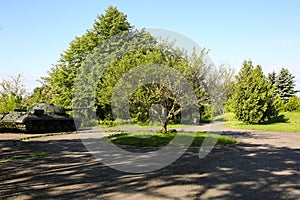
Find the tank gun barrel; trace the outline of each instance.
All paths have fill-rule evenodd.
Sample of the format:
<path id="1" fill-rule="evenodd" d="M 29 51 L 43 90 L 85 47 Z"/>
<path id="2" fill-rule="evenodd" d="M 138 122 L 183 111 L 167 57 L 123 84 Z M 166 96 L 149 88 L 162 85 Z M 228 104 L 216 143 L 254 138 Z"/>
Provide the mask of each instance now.
<path id="1" fill-rule="evenodd" d="M 91 107 L 83 107 L 81 108 L 68 108 L 70 109 L 66 108 L 65 107 L 65 111 L 69 111 L 80 110 L 84 110 L 91 109 Z"/>
<path id="2" fill-rule="evenodd" d="M 15 112 L 28 112 L 28 110 L 24 109 L 14 109 Z"/>

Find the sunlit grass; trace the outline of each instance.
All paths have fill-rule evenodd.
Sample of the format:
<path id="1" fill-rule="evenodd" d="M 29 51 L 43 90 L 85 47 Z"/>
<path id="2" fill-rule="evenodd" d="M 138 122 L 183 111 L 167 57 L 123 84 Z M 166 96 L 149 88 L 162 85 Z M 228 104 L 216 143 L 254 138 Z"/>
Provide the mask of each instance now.
<path id="1" fill-rule="evenodd" d="M 271 122 L 267 122 L 262 124 L 257 124 L 249 125 L 235 119 L 234 114 L 232 113 L 227 113 L 225 117 L 227 121 L 224 125 L 228 127 L 238 128 L 242 129 L 255 130 L 274 131 L 283 132 L 300 132 L 300 112 L 283 112 L 285 113 L 280 113 L 279 118 L 281 120 L 272 120 Z"/>
<path id="2" fill-rule="evenodd" d="M 161 133 L 154 132 L 148 131 L 137 131 L 139 132 L 131 133 L 124 133 L 111 135 L 107 137 L 112 143 L 120 145 L 124 145 L 140 147 L 160 147 L 165 146 L 171 142 L 173 138 L 177 135 L 182 138 L 184 142 L 186 137 L 194 137 L 193 141 L 191 145 L 193 147 L 197 147 L 201 146 L 205 138 L 209 136 L 213 137 L 218 139 L 216 145 L 226 145 L 235 144 L 236 140 L 227 136 L 223 136 L 212 134 L 205 133 L 201 132 L 194 133 L 190 132 L 169 132 L 165 134 Z"/>

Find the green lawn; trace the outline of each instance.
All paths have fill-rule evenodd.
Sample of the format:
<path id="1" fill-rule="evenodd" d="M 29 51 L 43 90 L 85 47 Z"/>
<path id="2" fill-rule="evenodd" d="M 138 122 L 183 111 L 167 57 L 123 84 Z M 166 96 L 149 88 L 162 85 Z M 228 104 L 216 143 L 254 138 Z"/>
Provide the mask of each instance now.
<path id="1" fill-rule="evenodd" d="M 275 131 L 284 132 L 300 132 L 300 112 L 283 112 L 285 113 L 280 113 L 280 115 L 277 119 L 270 121 L 272 122 L 267 122 L 263 124 L 260 124 L 248 125 L 235 119 L 233 113 L 227 113 L 225 117 L 227 121 L 224 125 L 228 127 L 238 128 L 242 129 L 255 130 Z"/>
<path id="2" fill-rule="evenodd" d="M 116 134 L 109 136 L 108 137 L 108 138 L 111 142 L 115 144 L 132 146 L 143 147 L 161 147 L 166 145 L 170 143 L 170 141 L 174 138 L 176 134 L 183 135 L 181 136 L 195 137 L 191 146 L 194 147 L 200 147 L 203 141 L 208 135 L 213 137 L 217 137 L 218 139 L 216 146 L 217 145 L 228 145 L 237 143 L 235 139 L 225 136 L 221 136 L 212 134 L 197 132 L 199 133 L 183 132 L 176 132 L 178 133 L 170 132 L 166 133 L 168 134 L 157 133 L 149 131 L 139 131 L 135 133 L 124 133 Z"/>

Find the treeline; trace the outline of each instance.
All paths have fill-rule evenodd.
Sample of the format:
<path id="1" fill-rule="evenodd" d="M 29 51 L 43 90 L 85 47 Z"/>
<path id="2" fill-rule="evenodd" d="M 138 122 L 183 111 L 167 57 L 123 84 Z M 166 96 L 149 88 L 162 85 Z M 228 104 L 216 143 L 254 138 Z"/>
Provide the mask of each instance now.
<path id="1" fill-rule="evenodd" d="M 227 110 L 235 112 L 238 119 L 250 123 L 259 123 L 277 116 L 279 111 L 299 109 L 299 99 L 295 96 L 294 85 L 294 78 L 286 69 L 282 69 L 278 74 L 272 72 L 267 78 L 263 73 L 260 66 L 254 67 L 250 61 L 245 61 L 241 70 L 235 78 L 233 69 L 224 65 L 217 67 L 208 62 L 207 56 L 209 51 L 205 49 L 189 54 L 184 50 L 176 48 L 172 41 L 162 41 L 143 30 L 138 30 L 127 21 L 127 16 L 115 7 L 109 7 L 104 14 L 99 15 L 95 20 L 92 28 L 86 31 L 86 33 L 70 42 L 69 46 L 61 55 L 56 64 L 52 67 L 47 76 L 40 79 L 41 86 L 34 89 L 32 96 L 25 95 L 25 91 L 21 81 L 21 75 L 2 81 L 0 112 L 7 111 L 22 107 L 29 108 L 39 102 L 51 103 L 68 108 L 75 106 L 82 107 L 92 107 L 100 124 L 113 125 L 116 119 L 113 115 L 111 106 L 113 93 L 119 81 L 136 67 L 149 65 L 149 70 L 152 68 L 149 64 L 166 67 L 182 74 L 173 84 L 179 87 L 183 83 L 182 79 L 187 80 L 191 86 L 196 99 L 194 103 L 197 107 L 197 115 L 191 116 L 199 121 L 210 120 L 212 116 L 222 114 L 227 101 Z M 167 124 L 180 122 L 182 115 L 182 107 L 179 102 L 186 96 L 179 97 L 167 87 L 169 83 L 164 81 L 165 87 L 154 82 L 137 88 L 132 94 L 128 101 L 131 120 L 137 123 L 146 124 L 150 122 L 151 115 L 156 114 L 159 121 L 162 125 L 163 132 L 167 131 Z M 145 66 L 145 73 L 155 75 L 154 71 L 148 71 Z M 116 106 L 121 114 L 124 107 Z M 87 80 L 93 80 L 92 84 L 86 84 Z M 91 70 L 88 65 L 92 65 L 97 66 Z M 143 78 L 141 72 L 140 77 L 135 75 L 136 79 Z M 101 71 L 101 78 L 95 76 Z M 106 66 L 103 72 L 101 66 Z M 177 93 L 184 94 L 184 90 Z M 87 116 L 90 113 L 82 113 Z M 120 98 L 126 100 L 125 96 Z"/>
<path id="2" fill-rule="evenodd" d="M 177 79 L 175 84 L 177 89 L 183 83 L 183 79 L 188 81 L 197 99 L 191 103 L 197 105 L 198 116 L 192 116 L 198 118 L 198 122 L 204 119 L 209 119 L 214 112 L 221 113 L 225 104 L 228 94 L 232 93 L 233 85 L 234 71 L 226 66 L 215 67 L 208 61 L 207 56 L 208 52 L 205 48 L 199 52 L 194 51 L 192 54 L 188 54 L 186 50 L 177 48 L 172 41 L 164 41 L 154 37 L 149 33 L 143 30 L 137 30 L 129 23 L 125 14 L 121 12 L 115 7 L 109 7 L 104 14 L 99 15 L 95 20 L 92 28 L 86 31 L 86 33 L 70 42 L 69 47 L 61 55 L 59 59 L 52 69 L 48 72 L 48 76 L 40 79 L 42 86 L 34 89 L 33 94 L 25 101 L 20 99 L 19 106 L 25 106 L 29 107 L 34 104 L 40 102 L 52 103 L 67 108 L 72 108 L 74 104 L 73 94 L 85 93 L 89 95 L 92 90 L 92 95 L 83 99 L 77 98 L 75 101 L 88 102 L 84 105 L 80 103 L 79 107 L 93 107 L 100 123 L 108 124 L 113 123 L 115 119 L 113 116 L 111 105 L 112 99 L 112 94 L 117 83 L 122 77 L 135 67 L 140 66 L 145 66 L 153 64 L 157 66 L 163 66 L 179 72 L 182 76 Z M 149 123 L 151 112 L 163 114 L 157 118 L 162 125 L 164 133 L 167 129 L 167 123 L 175 123 L 181 120 L 182 106 L 178 103 L 184 98 L 176 96 L 167 86 L 171 83 L 166 82 L 165 86 L 153 82 L 140 87 L 134 92 L 129 100 L 130 117 L 134 122 L 145 124 Z M 93 80 L 96 72 L 96 67 L 92 73 L 79 73 L 85 70 L 89 71 L 91 69 L 85 68 L 87 59 L 92 60 L 94 66 L 107 66 L 100 79 L 94 80 L 94 84 L 85 85 L 85 81 L 82 82 L 81 89 L 77 90 L 73 86 L 82 80 Z M 78 74 L 87 75 L 78 80 Z M 175 91 L 179 94 L 183 94 L 186 91 Z M 126 49 L 120 56 L 119 50 Z M 157 72 L 150 71 L 146 74 L 154 74 Z M 163 81 L 168 81 L 166 77 Z M 159 104 L 163 107 L 155 106 Z M 116 108 L 122 110 L 122 108 Z"/>

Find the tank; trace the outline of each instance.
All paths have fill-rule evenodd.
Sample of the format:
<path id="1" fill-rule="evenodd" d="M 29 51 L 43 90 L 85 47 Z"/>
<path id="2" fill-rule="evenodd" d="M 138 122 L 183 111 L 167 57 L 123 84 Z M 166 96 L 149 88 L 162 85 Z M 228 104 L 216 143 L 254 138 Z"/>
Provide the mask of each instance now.
<path id="1" fill-rule="evenodd" d="M 29 110 L 23 110 L 17 109 L 11 112 L 3 113 L 0 116 L 0 130 L 3 131 L 20 131 L 30 133 L 38 133 L 55 132 L 59 132 L 76 131 L 76 124 L 78 128 L 80 125 L 80 120 L 73 117 L 66 113 L 66 111 L 70 111 L 73 109 L 66 109 L 62 107 L 53 105 L 53 104 L 41 103 L 37 104 Z"/>

